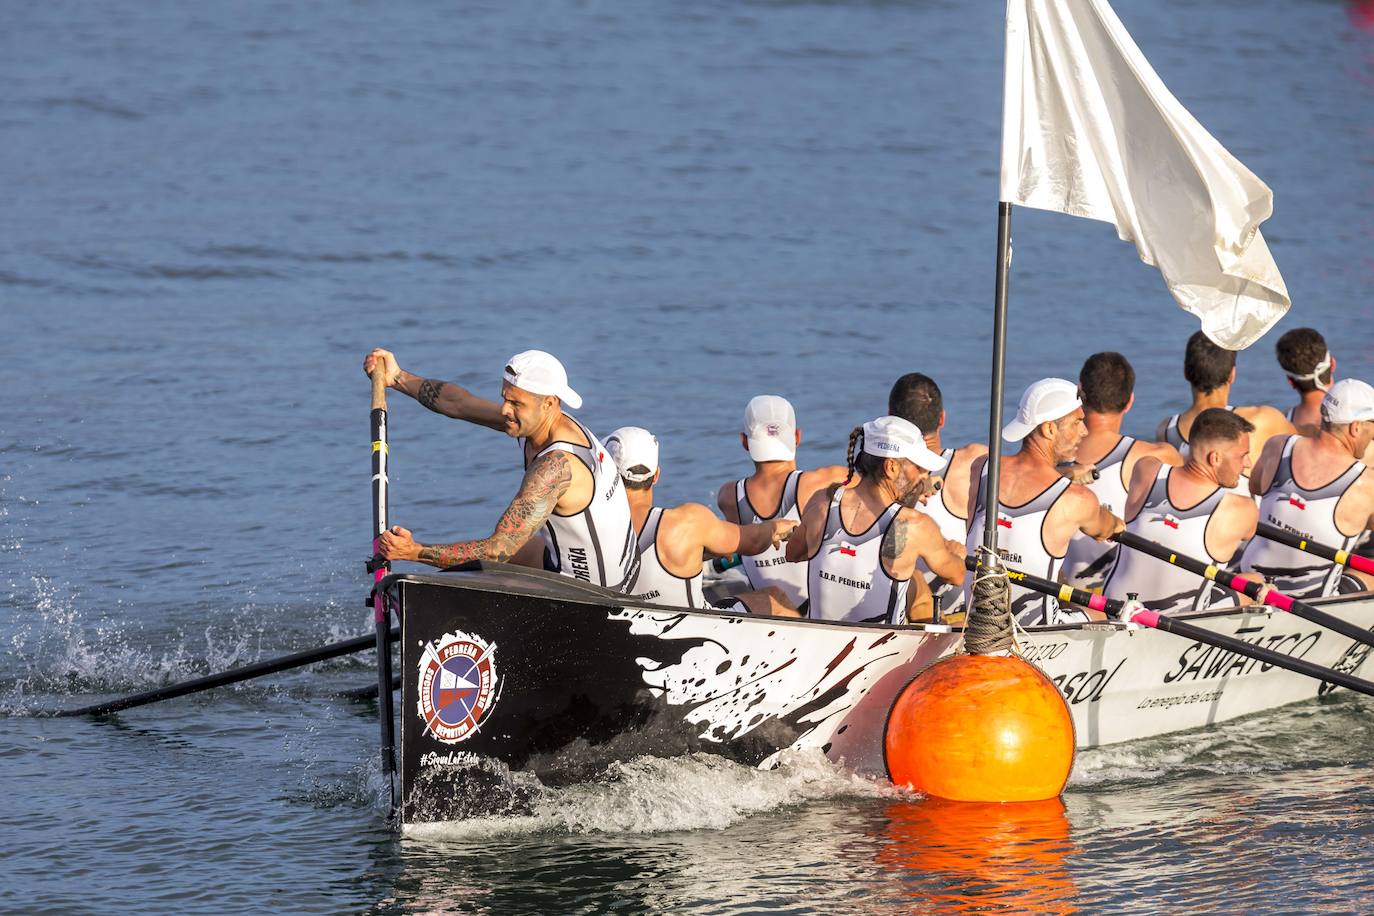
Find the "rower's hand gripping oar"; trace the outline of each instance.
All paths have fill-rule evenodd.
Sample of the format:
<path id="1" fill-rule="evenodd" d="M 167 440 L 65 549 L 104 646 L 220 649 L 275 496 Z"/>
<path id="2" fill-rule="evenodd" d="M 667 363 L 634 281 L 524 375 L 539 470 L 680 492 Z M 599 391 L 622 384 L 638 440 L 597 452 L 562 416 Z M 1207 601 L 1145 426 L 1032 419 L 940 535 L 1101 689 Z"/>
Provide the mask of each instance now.
<path id="1" fill-rule="evenodd" d="M 1275 590 L 1263 591 L 1263 586 L 1229 571 L 1174 552 L 1159 544 L 1129 532 L 1121 532 L 1113 537 L 1122 545 L 1134 549 L 1170 564 L 1199 575 L 1228 589 L 1317 624 L 1365 645 L 1374 646 L 1374 635 L 1356 625 Z"/>
<path id="2" fill-rule="evenodd" d="M 1374 574 L 1374 560 L 1343 550 L 1338 550 L 1329 546 L 1311 541 L 1293 533 L 1261 521 L 1258 526 L 1257 533 L 1264 538 L 1331 561 L 1340 566 L 1361 572 Z"/>
<path id="3" fill-rule="evenodd" d="M 1281 668 L 1374 697 L 1374 682 L 1233 638 L 1142 608 L 1132 610 L 1128 619 L 1133 623 L 1160 630 Z M 1123 617 L 1129 604 L 1118 599 L 1111 599 L 1008 568 L 1006 572 L 1013 583 L 1068 602 L 1102 611 L 1114 617 Z M 971 570 L 976 564 L 976 560 L 970 558 L 965 562 Z"/>
<path id="4" fill-rule="evenodd" d="M 389 610 L 380 583 L 390 571 L 390 563 L 380 558 L 380 536 L 388 529 L 388 487 L 387 468 L 388 450 L 386 396 L 386 368 L 384 360 L 377 358 L 372 369 L 371 425 L 373 521 L 373 560 L 367 565 L 374 577 L 373 598 L 378 685 L 378 707 L 381 738 L 382 771 L 388 780 L 391 810 L 395 809 L 395 744 L 391 689 L 392 684 Z"/>

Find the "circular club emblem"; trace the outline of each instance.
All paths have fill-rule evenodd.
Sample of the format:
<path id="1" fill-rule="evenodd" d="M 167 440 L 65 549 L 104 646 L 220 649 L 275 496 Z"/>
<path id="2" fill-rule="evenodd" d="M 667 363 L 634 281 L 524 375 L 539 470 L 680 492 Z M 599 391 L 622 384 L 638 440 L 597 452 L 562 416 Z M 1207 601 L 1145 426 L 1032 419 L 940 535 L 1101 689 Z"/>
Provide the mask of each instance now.
<path id="1" fill-rule="evenodd" d="M 495 646 L 478 637 L 460 632 L 446 634 L 426 647 L 419 664 L 418 711 L 431 735 L 443 743 L 460 743 L 474 732 L 485 715 L 495 705 L 499 683 L 495 663 Z"/>

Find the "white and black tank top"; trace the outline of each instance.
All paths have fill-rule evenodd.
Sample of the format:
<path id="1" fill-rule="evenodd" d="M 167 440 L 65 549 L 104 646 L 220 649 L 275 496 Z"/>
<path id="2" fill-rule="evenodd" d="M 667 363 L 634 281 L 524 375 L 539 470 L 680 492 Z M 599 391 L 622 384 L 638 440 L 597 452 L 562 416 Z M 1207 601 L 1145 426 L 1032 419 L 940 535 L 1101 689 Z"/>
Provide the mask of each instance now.
<path id="1" fill-rule="evenodd" d="M 853 534 L 843 524 L 840 508 L 845 489 L 838 487 L 831 500 L 820 545 L 805 566 L 810 597 L 810 618 L 832 621 L 906 623 L 908 580 L 893 579 L 882 566 L 881 551 L 884 536 L 903 506 L 893 502 L 863 533 Z"/>
<path id="2" fill-rule="evenodd" d="M 1300 436 L 1290 436 L 1285 443 L 1272 483 L 1260 499 L 1261 520 L 1306 539 L 1342 550 L 1352 550 L 1364 532 L 1346 533 L 1336 523 L 1336 508 L 1344 495 L 1366 470 L 1364 463 L 1354 459 L 1348 468 L 1324 486 L 1307 490 L 1296 483 L 1292 466 L 1292 451 Z M 1343 567 L 1262 537 L 1254 537 L 1245 550 L 1241 564 L 1242 570 L 1262 573 L 1281 591 L 1299 598 L 1324 597 L 1337 594 Z"/>
<path id="3" fill-rule="evenodd" d="M 946 485 L 937 493 L 930 497 L 924 505 L 918 503 L 914 509 L 934 519 L 943 538 L 960 542 L 966 539 L 968 527 L 967 520 L 955 514 L 946 501 L 948 490 Z M 934 602 L 945 614 L 957 610 L 962 600 L 962 592 L 959 585 L 949 583 L 937 576 L 922 559 L 918 561 L 917 571 L 925 580 L 931 589 Z M 933 473 L 945 479 L 955 453 L 954 449 L 948 448 L 941 451 L 942 467 Z"/>
<path id="4" fill-rule="evenodd" d="M 555 513 L 549 516 L 541 532 L 549 552 L 552 568 L 562 574 L 622 592 L 628 588 L 638 564 L 638 554 L 628 501 L 616 466 L 600 442 L 589 429 L 574 418 L 570 417 L 587 439 L 589 446 L 561 440 L 549 444 L 525 465 L 555 450 L 569 452 L 586 466 L 593 478 L 593 492 L 590 502 L 581 512 L 566 516 Z"/>
<path id="5" fill-rule="evenodd" d="M 803 611 L 808 596 L 806 563 L 789 563 L 785 560 L 785 543 L 752 556 L 741 556 L 741 566 L 753 590 L 773 586 L 781 589 L 793 607 Z M 786 478 L 777 509 L 769 516 L 760 515 L 749 501 L 744 479 L 736 482 L 737 517 L 741 526 L 787 519 L 800 523 L 801 509 L 797 502 L 798 483 L 802 472 L 794 469 Z"/>
<path id="6" fill-rule="evenodd" d="M 1169 613 L 1204 610 L 1225 592 L 1206 579 L 1159 559 L 1123 546 L 1104 586 L 1104 593 L 1108 598 L 1123 599 L 1134 593 L 1147 609 Z M 1182 555 L 1201 557 L 1220 568 L 1225 567 L 1229 557 L 1216 558 L 1206 548 L 1206 533 L 1213 516 L 1229 491 L 1219 486 L 1188 510 L 1176 507 L 1168 497 L 1168 483 L 1172 467 L 1163 465 L 1139 512 L 1127 523 L 1126 530 L 1157 543 Z"/>
<path id="7" fill-rule="evenodd" d="M 694 576 L 683 578 L 665 569 L 657 548 L 658 531 L 665 509 L 656 506 L 651 509 L 638 539 L 639 567 L 633 582 L 628 591 L 631 596 L 642 601 L 679 607 L 702 608 L 707 606 L 702 587 L 702 572 L 700 567 Z"/>
<path id="8" fill-rule="evenodd" d="M 1071 539 L 1063 566 L 1064 579 L 1076 587 L 1083 589 L 1096 589 L 1102 586 L 1115 558 L 1118 545 L 1114 542 L 1103 542 L 1078 532 Z M 1129 494 L 1129 481 L 1125 476 L 1126 461 L 1137 440 L 1128 436 L 1121 436 L 1115 446 L 1096 465 L 1099 475 L 1097 479 L 1085 484 L 1102 505 L 1106 506 L 1118 517 L 1124 516 Z"/>
<path id="9" fill-rule="evenodd" d="M 1053 581 L 1057 578 L 1064 554 L 1056 555 L 1045 544 L 1044 529 L 1050 511 L 1072 482 L 1062 476 L 1028 502 L 1015 507 L 998 503 L 998 552 L 1011 568 Z M 1057 600 L 1012 583 L 1012 613 L 1022 625 L 1054 624 L 1085 620 L 1085 614 L 1071 608 L 1061 608 Z M 966 543 L 970 555 L 974 554 L 982 543 L 986 512 L 987 468 L 985 463 Z M 965 581 L 966 598 L 971 601 L 972 579 L 972 573 Z"/>

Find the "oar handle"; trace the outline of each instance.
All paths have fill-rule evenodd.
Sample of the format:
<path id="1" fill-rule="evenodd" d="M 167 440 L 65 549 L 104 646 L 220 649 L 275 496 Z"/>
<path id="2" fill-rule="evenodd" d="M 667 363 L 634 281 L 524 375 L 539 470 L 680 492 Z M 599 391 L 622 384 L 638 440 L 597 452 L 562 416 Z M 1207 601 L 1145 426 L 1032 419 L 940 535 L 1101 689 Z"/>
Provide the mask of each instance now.
<path id="1" fill-rule="evenodd" d="M 1283 544 L 1297 550 L 1321 557 L 1344 567 L 1363 572 L 1374 574 L 1374 560 L 1309 540 L 1291 532 L 1261 521 L 1257 528 L 1257 533 L 1268 540 Z"/>
<path id="2" fill-rule="evenodd" d="M 1115 537 L 1123 546 L 1135 549 L 1178 567 L 1198 574 L 1209 580 L 1253 599 L 1260 600 L 1264 605 L 1294 614 L 1363 644 L 1374 646 L 1374 635 L 1358 626 L 1300 600 L 1271 588 L 1260 597 L 1262 585 L 1211 564 L 1205 564 L 1193 558 L 1178 554 L 1159 544 L 1129 532 L 1121 532 Z"/>
<path id="3" fill-rule="evenodd" d="M 1102 595 L 1074 588 L 1068 584 L 1058 583 L 1005 567 L 1003 568 L 1011 582 L 1055 598 L 1062 602 L 1072 603 L 1114 616 L 1120 616 L 1125 603 L 1117 599 L 1109 599 Z M 976 556 L 968 555 L 965 561 L 966 568 L 976 573 L 979 565 Z"/>
<path id="4" fill-rule="evenodd" d="M 375 363 L 370 377 L 372 386 L 371 403 L 371 410 L 386 410 L 386 392 L 387 386 L 385 376 L 385 364 L 379 357 Z"/>

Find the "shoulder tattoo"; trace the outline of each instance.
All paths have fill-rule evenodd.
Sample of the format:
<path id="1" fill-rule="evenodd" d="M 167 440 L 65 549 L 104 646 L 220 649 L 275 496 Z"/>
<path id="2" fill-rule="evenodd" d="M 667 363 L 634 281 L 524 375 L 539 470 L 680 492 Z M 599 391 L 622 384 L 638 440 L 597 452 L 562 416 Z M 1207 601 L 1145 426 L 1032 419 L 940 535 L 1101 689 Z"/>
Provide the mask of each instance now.
<path id="1" fill-rule="evenodd" d="M 902 517 L 900 512 L 893 520 L 881 545 L 881 557 L 890 564 L 895 563 L 900 556 L 905 552 L 908 541 L 908 520 Z"/>

